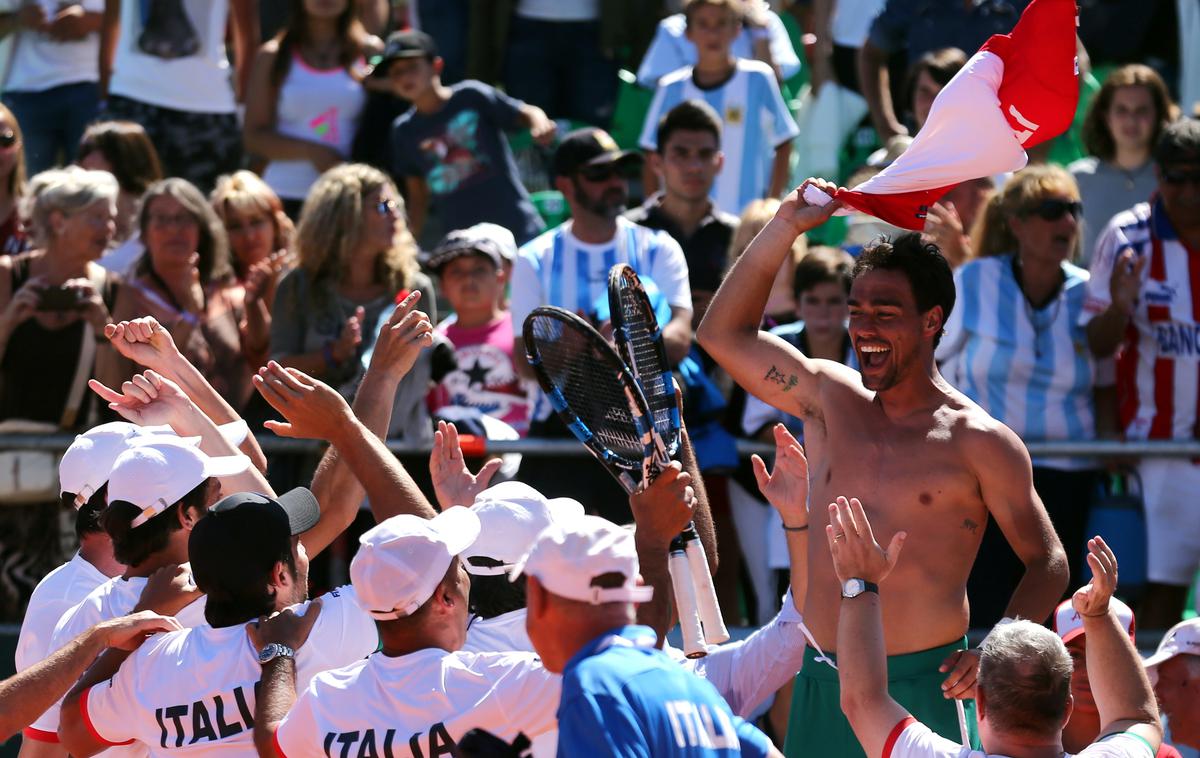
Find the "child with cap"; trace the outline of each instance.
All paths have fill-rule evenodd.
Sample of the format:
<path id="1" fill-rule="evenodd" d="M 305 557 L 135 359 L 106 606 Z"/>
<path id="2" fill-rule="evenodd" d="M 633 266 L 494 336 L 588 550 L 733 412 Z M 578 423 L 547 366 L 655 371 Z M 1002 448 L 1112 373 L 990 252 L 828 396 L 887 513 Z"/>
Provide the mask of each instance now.
<path id="1" fill-rule="evenodd" d="M 214 504 L 192 529 L 187 544 L 196 584 L 206 594 L 205 623 L 152 639 L 131 655 L 107 655 L 82 678 L 64 700 L 60 732 L 65 746 L 73 755 L 86 756 L 113 745 L 132 742 L 158 756 L 187 743 L 194 753 L 252 753 L 256 689 L 264 661 L 283 659 L 304 687 L 317 672 L 343 666 L 376 650 L 378 638 L 373 621 L 358 607 L 352 588 L 340 588 L 308 604 L 308 557 L 300 536 L 317 525 L 322 513 L 312 492 L 298 487 L 276 498 L 252 493 L 235 493 Z M 259 643 L 262 635 L 280 627 L 299 628 L 311 644 L 296 652 L 300 639 L 290 646 Z M 257 627 L 253 622 L 289 608 L 291 612 Z"/>
<path id="2" fill-rule="evenodd" d="M 446 406 L 467 407 L 502 420 L 523 435 L 527 430 L 534 384 L 518 375 L 513 360 L 514 325 L 504 303 L 508 278 L 504 263 L 507 249 L 515 250 L 512 233 L 493 224 L 478 224 L 469 228 L 450 232 L 429 257 L 426 265 L 438 278 L 439 288 L 455 313 L 455 319 L 443 321 L 435 330 L 453 345 L 457 367 L 446 374 L 429 394 L 430 410 L 436 414 Z"/>
<path id="3" fill-rule="evenodd" d="M 521 244 L 535 236 L 544 227 L 521 180 L 505 133 L 529 128 L 534 140 L 547 145 L 557 129 L 540 108 L 512 98 L 483 83 L 469 80 L 446 87 L 440 78 L 444 63 L 431 36 L 417 30 L 392 33 L 371 75 L 385 80 L 394 95 L 412 103 L 412 108 L 400 116 L 393 125 L 391 138 L 392 174 L 403 184 L 408 202 L 409 224 L 415 236 L 421 235 L 431 205 L 435 205 L 444 228 L 461 229 L 483 221 L 491 221 L 511 230 Z"/>
<path id="4" fill-rule="evenodd" d="M 630 532 L 598 517 L 584 516 L 566 527 L 554 526 L 543 531 L 527 555 L 512 570 L 511 577 L 526 576 L 528 599 L 527 631 L 546 668 L 563 674 L 561 701 L 558 708 L 559 755 L 611 755 L 698 756 L 779 755 L 765 735 L 733 713 L 711 684 L 684 670 L 655 646 L 656 634 L 650 627 L 634 626 L 635 604 L 650 600 L 654 589 L 641 584 L 634 538 Z"/>
<path id="5" fill-rule="evenodd" d="M 323 746 L 337 745 L 349 755 L 454 755 L 456 742 L 472 728 L 482 728 L 509 742 L 520 732 L 533 737 L 554 728 L 560 684 L 531 653 L 470 653 L 461 651 L 467 632 L 467 608 L 470 581 L 460 556 L 478 538 L 481 522 L 472 510 L 453 506 L 430 520 L 412 515 L 393 516 L 363 535 L 349 571 L 359 604 L 378 624 L 383 648 L 365 660 L 316 676 L 307 687 L 297 685 L 293 669 L 284 661 L 264 665 L 259 714 L 276 714 L 256 721 L 255 737 L 261 756 L 321 758 L 329 753 Z"/>

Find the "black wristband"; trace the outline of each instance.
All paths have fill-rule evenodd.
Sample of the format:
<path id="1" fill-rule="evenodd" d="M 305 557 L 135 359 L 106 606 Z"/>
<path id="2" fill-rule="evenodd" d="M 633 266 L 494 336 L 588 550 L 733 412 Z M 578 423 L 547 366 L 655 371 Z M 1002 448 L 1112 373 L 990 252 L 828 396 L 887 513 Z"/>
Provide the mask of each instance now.
<path id="1" fill-rule="evenodd" d="M 782 527 L 785 531 L 792 532 L 800 532 L 807 531 L 809 527 L 808 523 L 802 526 L 798 526 L 794 527 L 786 525 L 781 523 Z"/>

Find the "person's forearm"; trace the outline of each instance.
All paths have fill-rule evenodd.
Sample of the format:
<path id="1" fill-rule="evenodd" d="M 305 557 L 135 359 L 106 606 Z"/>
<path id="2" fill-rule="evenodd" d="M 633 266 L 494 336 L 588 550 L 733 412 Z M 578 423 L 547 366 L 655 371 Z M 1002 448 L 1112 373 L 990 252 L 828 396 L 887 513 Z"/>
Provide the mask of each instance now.
<path id="1" fill-rule="evenodd" d="M 872 122 L 882 142 L 886 143 L 887 139 L 901 132 L 893 107 L 890 91 L 890 78 L 887 66 L 887 55 L 868 40 L 860 49 L 858 55 L 858 70 L 861 93 L 867 102 Z"/>
<path id="2" fill-rule="evenodd" d="M 1066 557 L 1060 545 L 1056 544 L 1045 557 L 1035 562 L 1026 564 L 1024 575 L 1011 596 L 1005 615 L 1010 618 L 1025 618 L 1043 624 L 1060 600 L 1069 582 L 1069 572 Z"/>
<path id="3" fill-rule="evenodd" d="M 736 349 L 757 334 L 776 274 L 791 251 L 797 235 L 791 226 L 778 219 L 772 219 L 754 239 L 743 254 L 737 259 L 713 299 L 697 332 L 698 340 L 718 362 L 723 362 L 730 348 Z"/>
<path id="4" fill-rule="evenodd" d="M 687 430 L 684 428 L 681 433 L 680 461 L 684 469 L 691 477 L 691 484 L 696 500 L 692 516 L 694 525 L 701 544 L 705 551 L 710 573 L 716 574 L 718 566 L 718 545 L 705 485 L 698 464 Z"/>
<path id="5" fill-rule="evenodd" d="M 1107 309 L 1090 321 L 1086 327 L 1087 341 L 1092 354 L 1097 357 L 1106 358 L 1114 354 L 1122 342 L 1129 322 L 1129 317 L 1122 311 L 1114 305 L 1110 305 Z"/>
<path id="6" fill-rule="evenodd" d="M 242 0 L 231 4 L 231 12 L 236 94 L 239 101 L 244 101 L 248 91 L 252 69 L 254 54 L 261 41 L 260 23 L 257 0 Z"/>
<path id="7" fill-rule="evenodd" d="M 270 330 L 270 312 L 265 303 L 258 301 L 246 309 L 245 319 L 239 326 L 242 353 L 251 369 L 255 370 L 265 364 L 269 350 Z"/>
<path id="8" fill-rule="evenodd" d="M 230 456 L 239 454 L 240 450 L 226 440 L 212 419 L 193 404 L 189 403 L 189 408 L 176 416 L 171 425 L 175 432 L 181 437 L 200 437 L 200 450 L 211 456 Z M 221 489 L 224 496 L 237 492 L 253 492 L 271 496 L 275 494 L 260 470 L 252 464 L 245 472 L 220 478 Z"/>
<path id="9" fill-rule="evenodd" d="M 837 650 L 854 652 L 850 654 L 838 656 L 839 682 L 842 708 L 852 726 L 860 709 L 875 698 L 888 696 L 887 667 L 880 598 L 877 592 L 865 592 L 854 598 L 841 600 L 837 631 Z"/>
<path id="10" fill-rule="evenodd" d="M 277 657 L 263 666 L 256 698 L 254 734 L 254 742 L 260 758 L 277 758 L 274 743 L 275 734 L 279 726 L 296 701 L 296 675 L 294 658 Z"/>
<path id="11" fill-rule="evenodd" d="M 1118 721 L 1132 721 L 1152 724 L 1158 721 L 1155 697 L 1137 651 L 1121 624 L 1111 609 L 1104 616 L 1083 616 L 1083 623 L 1086 640 L 1086 669 L 1102 725 L 1108 725 Z"/>
<path id="12" fill-rule="evenodd" d="M 121 0 L 105 0 L 102 24 L 100 31 L 99 60 L 98 65 L 100 97 L 102 101 L 109 96 L 109 87 L 120 29 L 120 6 Z"/>
<path id="13" fill-rule="evenodd" d="M 53 705 L 80 677 L 105 647 L 105 639 L 100 629 L 94 628 L 77 637 L 45 659 L 0 683 L 0 701 L 4 706 L 0 711 L 0 741 L 4 741 L 30 724 Z"/>
<path id="14" fill-rule="evenodd" d="M 807 584 L 807 556 L 809 533 L 808 528 L 801 531 L 785 530 L 785 536 L 790 565 L 789 570 L 789 578 L 793 604 L 798 612 L 803 613 L 806 598 Z"/>
<path id="15" fill-rule="evenodd" d="M 775 148 L 771 177 L 767 198 L 780 198 L 788 190 L 787 186 L 790 174 L 790 158 L 792 151 L 792 141 L 788 140 Z"/>
<path id="16" fill-rule="evenodd" d="M 280 161 L 312 161 L 315 150 L 324 146 L 320 143 L 283 135 L 270 125 L 258 128 L 245 128 L 243 141 L 247 151 L 253 154 L 269 160 Z"/>
<path id="17" fill-rule="evenodd" d="M 638 605 L 636 610 L 638 623 L 653 628 L 657 635 L 658 647 L 663 647 L 669 627 L 672 615 L 672 585 L 668 564 L 668 546 L 635 538 L 635 544 L 639 562 L 640 572 L 644 583 L 654 588 L 653 595 L 650 601 Z"/>

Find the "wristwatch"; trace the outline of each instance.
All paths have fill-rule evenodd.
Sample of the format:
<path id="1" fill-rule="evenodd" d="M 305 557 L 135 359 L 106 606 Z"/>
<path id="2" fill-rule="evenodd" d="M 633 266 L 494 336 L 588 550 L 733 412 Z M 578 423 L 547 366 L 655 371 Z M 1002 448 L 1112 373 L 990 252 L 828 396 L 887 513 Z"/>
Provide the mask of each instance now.
<path id="1" fill-rule="evenodd" d="M 276 658 L 282 658 L 295 659 L 295 651 L 289 647 L 279 643 L 269 643 L 261 649 L 258 656 L 259 662 L 263 665 Z"/>
<path id="2" fill-rule="evenodd" d="M 872 592 L 878 594 L 878 585 L 859 578 L 851 578 L 842 583 L 841 597 L 847 599 L 854 598 L 866 592 Z"/>

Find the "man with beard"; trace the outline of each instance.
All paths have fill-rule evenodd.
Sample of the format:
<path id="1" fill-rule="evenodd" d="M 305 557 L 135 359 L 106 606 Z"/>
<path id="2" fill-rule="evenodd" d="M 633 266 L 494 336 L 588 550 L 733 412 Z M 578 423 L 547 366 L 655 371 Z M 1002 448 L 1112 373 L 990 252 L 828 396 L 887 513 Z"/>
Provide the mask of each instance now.
<path id="1" fill-rule="evenodd" d="M 564 194 L 572 218 L 522 246 L 513 269 L 511 305 L 514 339 L 513 360 L 520 373 L 533 377 L 525 358 L 522 327 L 531 310 L 544 304 L 562 307 L 594 321 L 597 301 L 607 297 L 607 279 L 610 268 L 619 263 L 629 264 L 640 276 L 652 278 L 670 306 L 671 319 L 663 328 L 664 344 L 672 365 L 682 359 L 690 349 L 692 305 L 686 259 L 678 243 L 667 232 L 645 228 L 622 217 L 628 198 L 627 179 L 637 173 L 641 158 L 636 153 L 620 150 L 609 134 L 594 127 L 570 132 L 559 145 L 552 160 L 556 188 Z M 619 523 L 629 520 L 626 496 L 610 477 L 590 460 L 528 459 L 522 464 L 521 479 L 537 489 L 579 499 L 590 510 Z M 529 437 L 571 437 L 543 399 L 535 405 L 530 424 Z"/>
<path id="2" fill-rule="evenodd" d="M 841 203 L 815 207 L 802 200 L 802 187 L 784 201 L 779 211 L 735 264 L 712 303 L 699 329 L 700 344 L 743 386 L 769 404 L 804 420 L 812 503 L 829 503 L 841 492 L 858 492 L 881 541 L 902 530 L 919 542 L 882 587 L 891 693 L 914 715 L 942 735 L 958 740 L 961 729 L 953 700 L 972 697 L 977 670 L 977 653 L 964 651 L 968 616 L 966 584 L 988 517 L 994 518 L 1026 568 L 1005 615 L 1042 622 L 1056 605 L 1068 581 L 1066 556 L 1033 486 L 1030 458 L 1019 438 L 952 387 L 939 374 L 932 355 L 956 297 L 950 268 L 937 248 L 913 232 L 866 246 L 856 265 L 849 301 L 849 332 L 862 373 L 835 362 L 811 359 L 759 327 L 774 276 L 797 236 L 825 222 Z M 853 597 L 865 590 L 861 580 L 838 581 L 826 540 L 809 540 L 809 578 L 804 616 L 820 649 L 809 653 L 796 684 L 787 750 L 788 755 L 863 755 L 840 709 L 837 673 L 816 661 L 821 650 L 834 653 L 841 597 Z M 821 529 L 827 514 L 816 508 L 811 517 Z M 831 193 L 837 189 L 825 182 L 810 181 Z"/>

